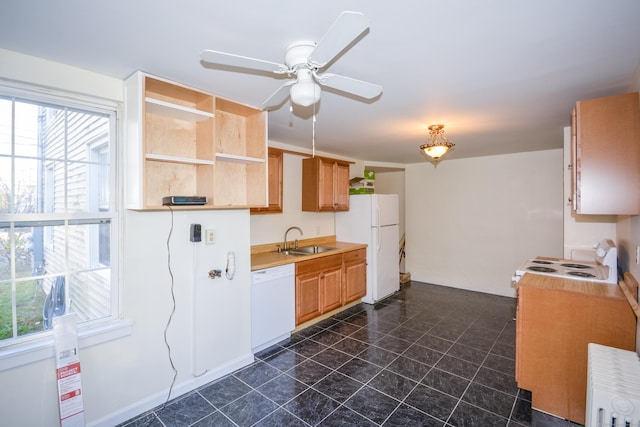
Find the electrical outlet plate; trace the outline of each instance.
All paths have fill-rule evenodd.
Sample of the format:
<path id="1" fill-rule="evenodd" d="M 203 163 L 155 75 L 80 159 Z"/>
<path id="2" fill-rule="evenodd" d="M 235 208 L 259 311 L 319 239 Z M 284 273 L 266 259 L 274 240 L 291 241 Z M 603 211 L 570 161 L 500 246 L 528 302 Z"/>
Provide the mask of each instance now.
<path id="1" fill-rule="evenodd" d="M 215 230 L 211 229 L 207 229 L 206 231 L 205 229 L 205 237 L 204 235 L 205 243 L 208 244 L 214 244 L 215 242 Z"/>

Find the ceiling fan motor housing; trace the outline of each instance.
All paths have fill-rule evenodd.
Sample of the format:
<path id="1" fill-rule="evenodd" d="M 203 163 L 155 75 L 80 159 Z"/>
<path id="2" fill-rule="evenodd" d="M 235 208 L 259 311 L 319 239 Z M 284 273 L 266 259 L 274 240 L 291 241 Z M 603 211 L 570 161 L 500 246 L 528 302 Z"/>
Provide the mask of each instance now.
<path id="1" fill-rule="evenodd" d="M 309 41 L 299 41 L 289 44 L 286 49 L 285 63 L 290 70 L 294 70 L 299 67 L 312 68 L 312 66 L 307 62 L 310 55 L 316 47 L 316 43 Z"/>

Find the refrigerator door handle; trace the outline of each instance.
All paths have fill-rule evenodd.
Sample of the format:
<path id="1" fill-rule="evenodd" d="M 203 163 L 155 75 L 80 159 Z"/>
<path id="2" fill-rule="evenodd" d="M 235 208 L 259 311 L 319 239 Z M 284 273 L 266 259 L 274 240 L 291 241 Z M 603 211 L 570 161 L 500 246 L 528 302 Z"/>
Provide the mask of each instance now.
<path id="1" fill-rule="evenodd" d="M 381 244 L 381 234 L 380 225 L 381 227 L 380 220 L 380 210 L 379 205 L 376 204 L 377 220 L 376 226 L 377 238 L 376 252 L 380 252 Z"/>

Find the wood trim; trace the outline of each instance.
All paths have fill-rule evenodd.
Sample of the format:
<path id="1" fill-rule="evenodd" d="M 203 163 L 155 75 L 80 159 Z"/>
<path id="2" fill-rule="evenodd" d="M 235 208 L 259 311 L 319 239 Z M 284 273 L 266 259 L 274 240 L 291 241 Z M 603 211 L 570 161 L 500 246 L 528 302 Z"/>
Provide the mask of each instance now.
<path id="1" fill-rule="evenodd" d="M 282 153 L 301 156 L 305 158 L 312 158 L 314 157 L 310 153 L 302 152 L 291 150 L 272 147 L 269 147 L 269 149 L 273 149 L 281 151 Z M 316 155 L 315 158 L 316 157 L 328 160 L 333 161 L 351 164 L 355 164 L 355 162 L 353 161 L 346 160 L 333 158 L 324 156 L 320 156 Z"/>
<path id="2" fill-rule="evenodd" d="M 632 309 L 635 314 L 636 318 L 640 317 L 640 307 L 635 297 L 637 295 L 638 287 L 638 283 L 635 278 L 628 272 L 624 274 L 624 280 L 622 279 L 619 280 L 619 285 L 623 292 Z"/>

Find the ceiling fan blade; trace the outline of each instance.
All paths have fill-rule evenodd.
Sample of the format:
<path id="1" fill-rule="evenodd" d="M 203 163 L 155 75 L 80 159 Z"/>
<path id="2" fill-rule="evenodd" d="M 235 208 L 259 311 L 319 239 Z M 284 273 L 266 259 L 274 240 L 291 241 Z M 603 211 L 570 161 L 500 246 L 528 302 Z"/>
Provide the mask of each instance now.
<path id="1" fill-rule="evenodd" d="M 318 83 L 325 86 L 355 95 L 362 98 L 370 99 L 374 98 L 382 93 L 382 86 L 375 84 L 335 74 L 326 73 L 316 77 L 318 82 Z"/>
<path id="2" fill-rule="evenodd" d="M 290 93 L 290 86 L 294 85 L 296 80 L 292 80 L 285 83 L 281 86 L 268 98 L 262 103 L 262 108 L 267 109 L 279 106 L 289 97 Z"/>
<path id="3" fill-rule="evenodd" d="M 227 53 L 211 50 L 205 50 L 201 52 L 201 60 L 206 63 L 235 67 L 251 69 L 262 71 L 271 72 L 278 74 L 285 74 L 288 70 L 285 65 L 263 60 Z"/>
<path id="4" fill-rule="evenodd" d="M 362 13 L 346 11 L 340 14 L 336 20 L 318 43 L 308 58 L 308 63 L 314 67 L 321 68 L 330 62 L 369 27 L 369 21 Z"/>

